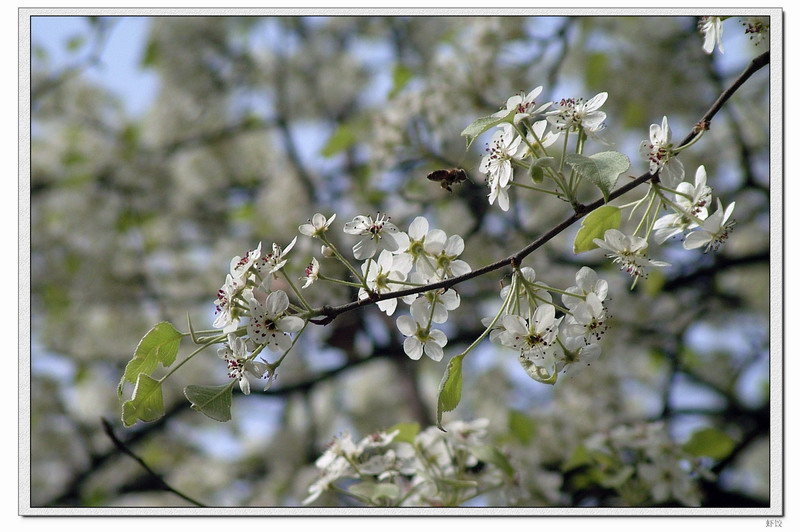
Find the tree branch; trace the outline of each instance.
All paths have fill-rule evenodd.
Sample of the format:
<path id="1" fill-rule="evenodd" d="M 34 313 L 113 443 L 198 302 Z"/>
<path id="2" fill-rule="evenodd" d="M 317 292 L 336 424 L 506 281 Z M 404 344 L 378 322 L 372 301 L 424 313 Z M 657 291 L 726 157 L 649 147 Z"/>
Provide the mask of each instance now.
<path id="1" fill-rule="evenodd" d="M 524 248 L 510 256 L 462 275 L 423 286 L 389 292 L 334 307 L 326 306 L 316 310 L 318 318 L 309 320 L 313 323 L 326 326 L 338 315 L 366 305 L 370 305 L 384 300 L 398 298 L 438 289 L 446 289 L 468 280 L 507 266 L 517 267 L 525 257 L 551 240 L 583 217 L 607 203 L 603 198 L 588 205 L 578 205 L 574 213 L 549 231 Z M 732 96 L 740 86 L 756 72 L 769 63 L 769 51 L 754 59 L 728 89 L 724 91 L 704 115 L 692 131 L 680 142 L 679 147 L 689 144 L 703 129 L 709 129 L 709 125 L 715 115 Z M 621 196 L 648 181 L 659 178 L 647 172 L 609 194 L 608 202 Z"/>

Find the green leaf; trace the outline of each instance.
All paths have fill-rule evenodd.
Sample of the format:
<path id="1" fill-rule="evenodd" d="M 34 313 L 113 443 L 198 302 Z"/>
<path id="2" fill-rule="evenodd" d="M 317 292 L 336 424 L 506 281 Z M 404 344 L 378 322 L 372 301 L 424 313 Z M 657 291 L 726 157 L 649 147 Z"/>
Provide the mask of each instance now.
<path id="1" fill-rule="evenodd" d="M 227 385 L 213 386 L 189 385 L 184 390 L 184 394 L 188 400 L 192 403 L 192 408 L 217 421 L 225 422 L 231 420 L 232 388 L 232 384 L 236 381 L 232 381 Z"/>
<path id="2" fill-rule="evenodd" d="M 620 174 L 626 171 L 630 168 L 630 161 L 627 156 L 621 153 L 613 151 L 608 151 L 595 154 L 588 157 L 577 154 L 570 154 L 565 157 L 565 162 L 571 166 L 581 175 L 590 181 L 601 190 L 606 201 L 608 201 L 608 197 L 615 185 Z"/>
<path id="3" fill-rule="evenodd" d="M 349 148 L 354 145 L 357 139 L 356 135 L 351 125 L 347 123 L 342 123 L 333 131 L 326 144 L 321 151 L 321 155 L 327 158 L 329 158 Z"/>
<path id="4" fill-rule="evenodd" d="M 131 400 L 125 402 L 122 406 L 122 421 L 125 426 L 129 427 L 136 423 L 137 420 L 148 422 L 156 421 L 164 415 L 164 410 L 163 399 L 160 381 L 154 379 L 143 373 L 138 376 Z"/>
<path id="5" fill-rule="evenodd" d="M 377 505 L 381 503 L 381 499 L 393 501 L 399 499 L 401 495 L 400 490 L 398 486 L 390 483 L 377 483 L 369 481 L 364 481 L 349 487 L 348 491 L 353 494 L 368 499 Z"/>
<path id="6" fill-rule="evenodd" d="M 579 445 L 573 452 L 569 459 L 561 466 L 561 470 L 565 472 L 585 466 L 591 465 L 594 463 L 592 458 L 587 449 L 583 445 Z"/>
<path id="7" fill-rule="evenodd" d="M 543 168 L 538 165 L 534 164 L 530 166 L 530 167 L 528 172 L 532 180 L 535 184 L 539 184 L 543 182 L 544 176 Z"/>
<path id="8" fill-rule="evenodd" d="M 494 465 L 504 472 L 509 477 L 514 477 L 515 471 L 508 459 L 499 449 L 491 445 L 487 445 L 472 449 L 473 454 L 481 461 Z"/>
<path id="9" fill-rule="evenodd" d="M 687 442 L 683 446 L 684 451 L 694 456 L 701 456 L 710 457 L 716 460 L 721 460 L 728 456 L 733 450 L 735 446 L 735 441 L 723 431 L 715 428 L 705 428 L 695 431 Z"/>
<path id="10" fill-rule="evenodd" d="M 411 423 L 399 423 L 386 430 L 387 434 L 399 430 L 399 432 L 392 442 L 404 442 L 413 444 L 416 437 L 420 429 L 420 425 L 415 422 Z"/>
<path id="11" fill-rule="evenodd" d="M 387 98 L 391 99 L 405 87 L 413 78 L 413 73 L 411 69 L 402 64 L 398 63 L 394 67 L 392 75 L 393 78 L 392 83 L 392 87 Z"/>
<path id="12" fill-rule="evenodd" d="M 462 363 L 465 353 L 452 357 L 449 362 L 439 387 L 437 406 L 437 426 L 443 430 L 441 422 L 443 412 L 451 411 L 455 409 L 460 402 L 462 386 Z"/>
<path id="13" fill-rule="evenodd" d="M 535 434 L 536 428 L 533 419 L 521 412 L 516 410 L 510 410 L 508 423 L 510 432 L 522 443 L 526 445 L 531 442 Z"/>
<path id="14" fill-rule="evenodd" d="M 168 367 L 175 361 L 182 336 L 169 322 L 161 322 L 153 327 L 140 341 L 134 353 L 133 357 L 128 363 L 118 387 L 118 396 L 121 397 L 125 380 L 134 384 L 140 374 L 150 375 L 157 367 L 160 362 L 164 367 Z"/>
<path id="15" fill-rule="evenodd" d="M 588 54 L 584 62 L 584 69 L 586 82 L 588 87 L 597 90 L 608 86 L 608 57 L 605 53 L 599 52 Z"/>
<path id="16" fill-rule="evenodd" d="M 505 122 L 512 122 L 516 111 L 512 110 L 502 117 L 489 116 L 476 119 L 476 120 L 461 132 L 461 136 L 467 137 L 467 149 L 477 137 L 489 129 Z"/>
<path id="17" fill-rule="evenodd" d="M 609 229 L 618 229 L 621 222 L 621 212 L 619 208 L 609 205 L 605 205 L 588 214 L 582 221 L 581 227 L 576 235 L 573 247 L 573 253 L 578 254 L 598 247 L 594 242 L 594 238 L 603 239 L 605 232 Z"/>

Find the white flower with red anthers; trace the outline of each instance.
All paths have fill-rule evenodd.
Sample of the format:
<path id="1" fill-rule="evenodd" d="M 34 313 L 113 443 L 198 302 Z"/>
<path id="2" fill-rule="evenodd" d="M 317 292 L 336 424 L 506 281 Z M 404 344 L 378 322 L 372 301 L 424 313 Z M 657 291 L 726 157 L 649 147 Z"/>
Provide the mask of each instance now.
<path id="1" fill-rule="evenodd" d="M 699 27 L 704 36 L 703 50 L 709 55 L 713 52 L 715 45 L 719 48 L 720 53 L 724 53 L 722 42 L 722 32 L 723 34 L 722 19 L 719 17 L 713 17 L 708 16 L 700 18 Z"/>
<path id="2" fill-rule="evenodd" d="M 406 315 L 398 317 L 396 324 L 401 333 L 406 337 L 403 344 L 404 352 L 413 360 L 419 360 L 424 354 L 436 362 L 443 359 L 443 348 L 447 342 L 447 337 L 442 331 L 430 328 L 430 315 L 426 314 L 423 305 L 411 305 L 411 316 Z"/>
<path id="3" fill-rule="evenodd" d="M 505 212 L 509 206 L 507 190 L 513 180 L 513 170 L 512 161 L 519 148 L 522 138 L 515 134 L 510 124 L 502 124 L 494 134 L 486 149 L 487 155 L 483 157 L 479 170 L 487 176 L 487 183 L 490 188 L 489 203 L 493 204 L 495 200 L 499 198 L 499 205 Z"/>
<path id="4" fill-rule="evenodd" d="M 249 337 L 258 344 L 265 344 L 271 351 L 286 351 L 292 346 L 292 340 L 289 333 L 300 331 L 303 327 L 304 321 L 299 317 L 286 314 L 289 304 L 288 296 L 281 289 L 270 293 L 263 301 L 260 293 L 255 292 L 250 300 L 250 321 L 247 328 Z"/>
<path id="5" fill-rule="evenodd" d="M 633 235 L 629 236 L 616 229 L 610 229 L 605 232 L 603 240 L 597 238 L 592 241 L 601 248 L 609 252 L 605 255 L 612 259 L 613 263 L 620 265 L 620 269 L 635 278 L 644 277 L 646 266 L 663 267 L 670 266 L 668 262 L 650 260 L 646 255 L 648 244 L 645 239 Z"/>
<path id="6" fill-rule="evenodd" d="M 648 143 L 647 139 L 640 144 L 640 153 L 642 157 L 649 161 L 649 170 L 652 175 L 659 171 L 659 179 L 666 186 L 674 189 L 683 179 L 685 174 L 682 162 L 674 157 L 673 146 L 667 117 L 663 116 L 661 125 L 651 123 Z"/>
<path id="7" fill-rule="evenodd" d="M 694 249 L 702 246 L 706 246 L 705 253 L 712 249 L 716 251 L 728 238 L 730 232 L 735 224 L 735 221 L 729 219 L 733 212 L 735 205 L 734 201 L 724 210 L 721 203 L 717 198 L 717 210 L 707 218 L 699 229 L 687 235 L 683 245 L 685 249 Z"/>
<path id="8" fill-rule="evenodd" d="M 532 124 L 531 129 L 526 136 L 527 142 L 524 146 L 519 158 L 524 159 L 532 155 L 541 155 L 542 148 L 547 148 L 555 143 L 561 136 L 561 131 L 552 131 L 545 132 L 548 124 L 548 120 L 540 120 Z M 534 147 L 536 153 L 532 154 L 528 144 Z"/>
<path id="9" fill-rule="evenodd" d="M 218 350 L 218 356 L 227 362 L 228 376 L 233 379 L 236 379 L 242 392 L 247 396 L 250 392 L 250 384 L 248 378 L 249 375 L 257 379 L 261 378 L 270 371 L 269 365 L 262 362 L 248 360 L 248 355 L 246 347 L 246 342 L 244 338 L 238 337 L 234 334 L 228 334 L 228 341 L 223 348 Z"/>
<path id="10" fill-rule="evenodd" d="M 400 244 L 397 237 L 400 232 L 398 228 L 390 221 L 388 216 L 379 213 L 374 220 L 371 216 L 359 215 L 344 225 L 343 231 L 348 234 L 366 236 L 353 247 L 354 257 L 359 261 L 373 257 L 379 249 L 387 250 L 393 252 L 398 251 Z"/>
<path id="11" fill-rule="evenodd" d="M 556 371 L 566 373 L 575 376 L 584 369 L 590 366 L 600 356 L 601 352 L 600 345 L 596 343 L 586 344 L 584 338 L 576 336 L 574 337 L 566 337 L 561 342 L 562 349 L 557 352 L 556 357 Z"/>
<path id="12" fill-rule="evenodd" d="M 680 183 L 676 190 L 680 193 L 675 195 L 675 203 L 682 211 L 665 215 L 657 220 L 653 227 L 654 240 L 660 245 L 668 239 L 698 226 L 697 220 L 705 220 L 708 216 L 707 206 L 711 201 L 711 189 L 706 184 L 707 177 L 704 166 L 700 166 L 696 172 L 694 185 L 687 182 Z"/>
<path id="13" fill-rule="evenodd" d="M 601 92 L 586 102 L 581 98 L 571 98 L 563 99 L 556 104 L 556 108 L 548 114 L 547 120 L 557 129 L 563 131 L 578 131 L 582 129 L 587 133 L 591 135 L 595 134 L 604 128 L 604 122 L 606 118 L 605 112 L 599 110 L 609 95 L 605 92 Z"/>
<path id="14" fill-rule="evenodd" d="M 529 321 L 518 315 L 509 314 L 502 317 L 502 324 L 505 330 L 499 335 L 499 341 L 504 345 L 519 351 L 522 356 L 530 360 L 538 360 L 546 364 L 551 354 L 549 349 L 554 343 L 557 337 L 558 327 L 561 319 L 555 319 L 555 306 L 547 304 L 542 304 L 536 308 Z"/>
<path id="15" fill-rule="evenodd" d="M 257 262 L 261 256 L 261 244 L 260 242 L 256 249 L 250 250 L 242 257 L 236 256 L 231 260 L 230 267 L 230 274 L 236 278 L 245 278 L 248 272 Z"/>
<path id="16" fill-rule="evenodd" d="M 305 281 L 302 288 L 306 288 L 310 286 L 318 279 L 320 266 L 316 258 L 312 257 L 310 264 L 306 268 L 304 277 L 300 279 Z"/>
<path id="17" fill-rule="evenodd" d="M 217 316 L 213 324 L 214 327 L 223 329 L 223 333 L 230 333 L 236 330 L 239 326 L 241 309 L 237 305 L 237 298 L 245 286 L 245 282 L 242 278 L 233 276 L 228 273 L 225 284 L 217 291 L 217 298 L 214 302 L 216 309 Z"/>
<path id="18" fill-rule="evenodd" d="M 598 297 L 593 291 L 586 295 L 586 299 L 575 306 L 571 311 L 564 321 L 563 334 L 568 338 L 576 337 L 583 339 L 584 343 L 588 344 L 590 339 L 593 338 L 598 341 L 608 328 L 605 307 Z"/>
<path id="19" fill-rule="evenodd" d="M 585 297 L 590 293 L 594 293 L 602 303 L 605 299 L 608 292 L 608 285 L 607 281 L 598 278 L 597 273 L 592 269 L 588 267 L 582 267 L 576 274 L 576 286 L 565 289 L 570 295 L 562 294 L 562 301 L 567 308 L 572 309 L 581 302 L 585 301 Z"/>
<path id="20" fill-rule="evenodd" d="M 522 267 L 519 271 L 518 283 L 516 285 L 517 301 L 512 303 L 512 308 L 518 313 L 523 315 L 528 313 L 530 308 L 533 308 L 543 303 L 552 304 L 552 296 L 548 291 L 540 286 L 533 286 L 536 278 L 536 274 L 534 269 L 530 267 Z M 500 292 L 501 299 L 505 300 L 513 285 L 507 285 L 502 288 Z"/>
<path id="21" fill-rule="evenodd" d="M 507 101 L 505 108 L 491 115 L 497 117 L 503 117 L 513 110 L 515 113 L 513 120 L 515 124 L 525 119 L 543 112 L 552 105 L 552 101 L 541 105 L 537 108 L 535 100 L 543 90 L 542 85 L 534 89 L 526 95 L 524 92 L 510 97 Z"/>
<path id="22" fill-rule="evenodd" d="M 310 222 L 299 226 L 299 233 L 315 238 L 319 238 L 323 233 L 327 231 L 336 217 L 335 212 L 330 218 L 326 218 L 322 213 L 317 213 L 308 221 Z"/>
<path id="23" fill-rule="evenodd" d="M 285 257 L 291 250 L 296 243 L 297 237 L 294 237 L 292 241 L 287 245 L 285 249 L 274 243 L 272 247 L 272 252 L 262 257 L 257 261 L 256 268 L 260 276 L 265 277 L 271 274 L 275 274 L 287 263 L 287 259 Z"/>
<path id="24" fill-rule="evenodd" d="M 410 256 L 406 254 L 394 255 L 387 250 L 383 250 L 376 261 L 369 259 L 362 265 L 362 269 L 368 289 L 373 293 L 380 294 L 397 290 L 403 287 L 401 283 L 405 281 L 412 266 Z M 376 306 L 388 315 L 393 315 L 397 305 L 397 298 L 379 301 Z M 359 291 L 359 299 L 366 299 L 370 297 L 370 293 L 362 287 Z"/>
<path id="25" fill-rule="evenodd" d="M 429 278 L 435 277 L 442 279 L 456 277 L 471 272 L 471 267 L 464 260 L 458 259 L 465 247 L 463 239 L 458 235 L 447 236 L 443 231 L 430 231 L 425 248 L 431 256 L 430 260 L 424 260 L 417 263 L 417 269 L 425 276 Z"/>

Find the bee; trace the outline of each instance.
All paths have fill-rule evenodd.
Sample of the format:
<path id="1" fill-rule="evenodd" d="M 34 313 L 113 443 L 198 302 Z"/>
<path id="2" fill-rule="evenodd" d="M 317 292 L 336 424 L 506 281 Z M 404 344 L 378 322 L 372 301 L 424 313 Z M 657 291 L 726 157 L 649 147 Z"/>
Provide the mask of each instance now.
<path id="1" fill-rule="evenodd" d="M 433 171 L 427 175 L 427 179 L 433 181 L 440 182 L 442 188 L 452 193 L 452 186 L 460 183 L 468 179 L 465 170 L 458 168 L 451 168 L 449 169 L 442 169 Z"/>

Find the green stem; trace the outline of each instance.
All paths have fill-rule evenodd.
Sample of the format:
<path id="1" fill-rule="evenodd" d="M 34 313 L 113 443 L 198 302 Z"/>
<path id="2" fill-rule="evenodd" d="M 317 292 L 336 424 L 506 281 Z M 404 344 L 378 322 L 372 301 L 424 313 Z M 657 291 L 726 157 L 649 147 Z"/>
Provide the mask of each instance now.
<path id="1" fill-rule="evenodd" d="M 179 363 L 175 366 L 166 374 L 158 380 L 159 384 L 163 383 L 169 377 L 174 373 L 187 362 L 199 353 L 208 347 L 213 343 L 216 343 L 227 338 L 227 335 L 221 335 L 214 337 L 191 353 Z"/>
<path id="2" fill-rule="evenodd" d="M 305 299 L 300 290 L 296 286 L 284 269 L 281 269 L 281 272 L 284 278 L 300 301 L 306 311 L 311 310 L 311 307 Z"/>
<path id="3" fill-rule="evenodd" d="M 367 288 L 365 279 L 361 275 L 352 265 L 349 261 L 344 258 L 333 243 L 323 234 L 319 237 L 327 247 L 333 252 L 335 257 L 347 267 L 351 272 L 359 281 L 361 283 L 360 286 L 366 290 Z"/>
<path id="4" fill-rule="evenodd" d="M 562 197 L 562 194 L 557 191 L 549 190 L 547 189 L 521 183 L 513 182 L 513 181 L 509 183 L 514 186 L 532 190 L 539 192 L 545 193 L 559 197 Z"/>

